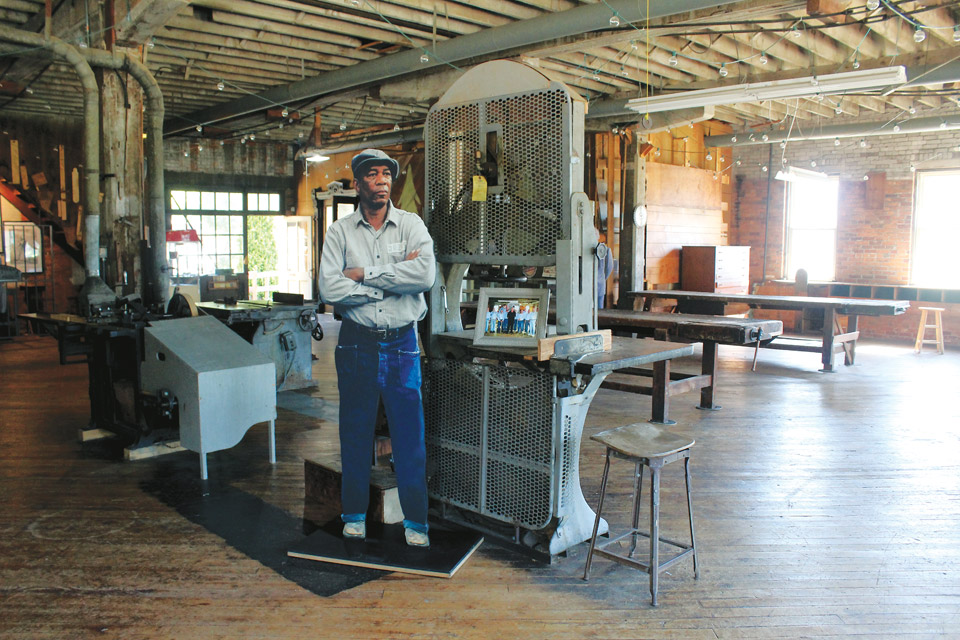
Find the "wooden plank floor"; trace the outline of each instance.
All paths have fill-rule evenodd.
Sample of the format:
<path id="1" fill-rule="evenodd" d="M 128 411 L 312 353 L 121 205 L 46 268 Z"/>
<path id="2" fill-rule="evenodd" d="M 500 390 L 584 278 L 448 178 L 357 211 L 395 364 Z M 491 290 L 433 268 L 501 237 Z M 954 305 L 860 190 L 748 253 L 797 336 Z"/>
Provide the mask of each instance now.
<path id="1" fill-rule="evenodd" d="M 857 365 L 824 375 L 814 354 L 762 351 L 758 372 L 749 372 L 751 350 L 721 347 L 720 411 L 697 411 L 695 393 L 672 398 L 673 429 L 694 435 L 694 499 L 702 564 L 701 579 L 695 583 L 689 563 L 681 563 L 661 578 L 660 607 L 650 608 L 646 576 L 598 558 L 589 583 L 582 582 L 583 548 L 552 566 L 533 563 L 514 552 L 486 543 L 452 581 L 303 564 L 285 557 L 286 545 L 309 529 L 303 499 L 303 458 L 334 446 L 336 389 L 331 360 L 337 326 L 327 322 L 327 339 L 316 345 L 315 396 L 331 403 L 314 418 L 280 408 L 277 425 L 278 465 L 267 464 L 266 425 L 256 426 L 236 448 L 210 455 L 210 482 L 199 482 L 196 455 L 186 452 L 130 463 L 108 442 L 79 444 L 76 435 L 88 418 L 86 367 L 58 365 L 54 340 L 29 336 L 0 345 L 0 638 L 678 638 L 689 639 L 837 637 L 960 638 L 960 353 L 914 355 L 909 345 L 860 344 Z M 650 416 L 650 398 L 601 390 L 588 419 L 582 456 L 584 494 L 595 505 L 603 453 L 586 435 Z M 666 536 L 685 540 L 681 464 L 664 470 L 663 525 Z M 628 521 L 629 470 L 619 465 L 611 488 L 612 526 Z M 691 359 L 675 369 L 696 371 L 699 363 Z"/>

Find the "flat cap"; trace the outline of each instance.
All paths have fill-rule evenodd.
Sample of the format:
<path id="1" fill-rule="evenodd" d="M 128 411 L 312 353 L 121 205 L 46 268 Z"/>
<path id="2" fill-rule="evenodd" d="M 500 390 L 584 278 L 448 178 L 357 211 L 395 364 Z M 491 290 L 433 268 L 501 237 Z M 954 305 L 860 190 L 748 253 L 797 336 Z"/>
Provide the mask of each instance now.
<path id="1" fill-rule="evenodd" d="M 390 168 L 392 178 L 397 179 L 399 172 L 399 166 L 397 162 L 380 149 L 366 149 L 353 157 L 351 164 L 352 171 L 355 178 L 360 177 L 367 168 L 372 165 L 385 165 Z"/>

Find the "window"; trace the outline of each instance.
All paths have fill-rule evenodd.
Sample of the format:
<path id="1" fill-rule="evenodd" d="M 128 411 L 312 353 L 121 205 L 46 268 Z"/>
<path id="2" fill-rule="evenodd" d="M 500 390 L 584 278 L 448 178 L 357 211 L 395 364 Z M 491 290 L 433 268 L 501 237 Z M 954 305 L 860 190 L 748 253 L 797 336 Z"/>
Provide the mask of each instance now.
<path id="1" fill-rule="evenodd" d="M 956 249 L 956 239 L 960 233 L 960 208 L 957 201 L 957 193 L 960 186 L 960 171 L 928 171 L 917 173 L 917 186 L 911 280 L 913 284 L 924 287 L 949 288 L 960 288 L 960 256 Z"/>
<path id="2" fill-rule="evenodd" d="M 44 272 L 43 255 L 43 235 L 40 228 L 31 222 L 4 222 L 2 226 L 3 232 L 3 243 L 5 263 L 25 273 L 40 273 Z"/>
<path id="3" fill-rule="evenodd" d="M 835 177 L 791 167 L 786 173 L 780 172 L 777 177 L 787 181 L 786 218 L 785 277 L 793 278 L 800 268 L 806 270 L 809 280 L 830 281 L 835 279 L 836 240 L 839 180 Z"/>
<path id="4" fill-rule="evenodd" d="M 189 190 L 171 189 L 169 202 L 171 230 L 193 229 L 198 232 L 200 243 L 178 243 L 169 247 L 169 251 L 174 255 L 173 264 L 176 277 L 192 278 L 201 275 L 214 275 L 218 270 L 229 269 L 236 273 L 247 271 L 245 263 L 247 224 L 246 215 L 251 212 L 280 213 L 280 193 L 246 193 L 238 191 Z"/>

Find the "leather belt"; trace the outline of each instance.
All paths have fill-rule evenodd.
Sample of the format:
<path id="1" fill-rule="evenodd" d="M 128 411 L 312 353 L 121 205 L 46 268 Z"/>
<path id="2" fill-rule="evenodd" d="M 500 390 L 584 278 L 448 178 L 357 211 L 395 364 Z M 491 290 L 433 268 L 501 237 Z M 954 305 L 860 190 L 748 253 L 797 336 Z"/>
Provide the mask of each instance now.
<path id="1" fill-rule="evenodd" d="M 365 326 L 348 319 L 344 318 L 342 323 L 350 325 L 360 333 L 371 337 L 375 337 L 379 340 L 384 341 L 389 341 L 398 339 L 406 332 L 410 330 L 414 327 L 414 323 L 409 323 L 401 327 L 382 329 L 373 328 Z"/>

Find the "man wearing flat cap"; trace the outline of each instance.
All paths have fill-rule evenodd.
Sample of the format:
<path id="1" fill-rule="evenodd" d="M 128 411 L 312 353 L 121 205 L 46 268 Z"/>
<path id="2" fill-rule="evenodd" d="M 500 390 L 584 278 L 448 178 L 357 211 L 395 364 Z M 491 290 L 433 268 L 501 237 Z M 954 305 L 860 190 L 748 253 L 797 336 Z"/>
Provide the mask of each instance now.
<path id="1" fill-rule="evenodd" d="M 432 286 L 436 273 L 433 243 L 420 216 L 394 207 L 390 199 L 392 181 L 398 176 L 398 163 L 381 150 L 367 149 L 353 157 L 352 167 L 359 203 L 355 212 L 334 222 L 327 231 L 320 264 L 319 287 L 323 302 L 332 304 L 342 319 L 335 359 L 340 397 L 339 427 L 342 467 L 342 514 L 344 538 L 363 538 L 366 534 L 365 520 L 369 499 L 369 483 L 378 401 L 382 398 L 388 423 L 407 543 L 413 546 L 429 547 L 423 411 L 421 396 L 421 375 L 416 323 L 427 315 L 423 293 Z"/>

